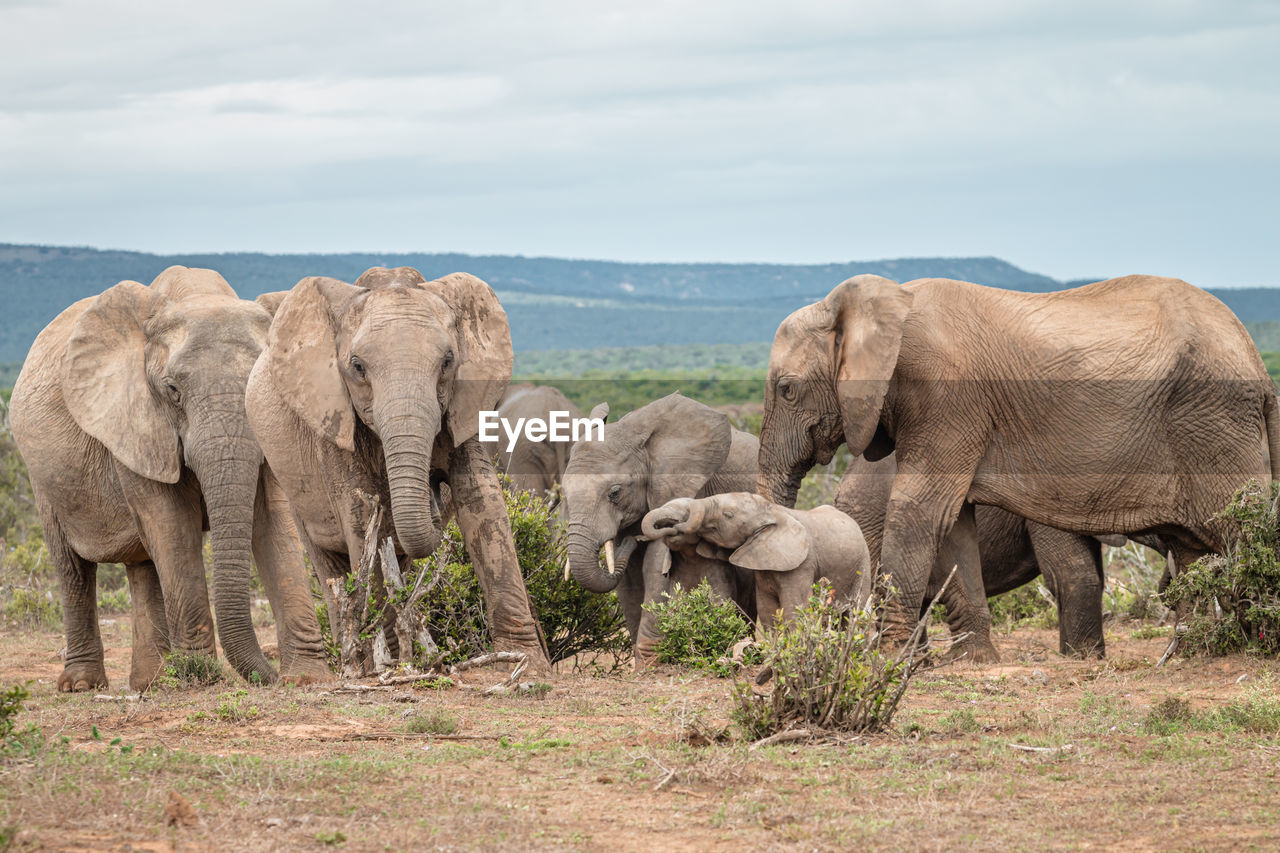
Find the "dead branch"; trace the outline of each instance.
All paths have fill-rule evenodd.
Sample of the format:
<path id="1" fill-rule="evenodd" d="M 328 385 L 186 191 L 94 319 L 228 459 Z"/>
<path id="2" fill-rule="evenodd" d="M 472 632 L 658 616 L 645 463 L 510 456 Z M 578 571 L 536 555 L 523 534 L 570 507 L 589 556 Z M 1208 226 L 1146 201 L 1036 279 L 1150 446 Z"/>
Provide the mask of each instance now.
<path id="1" fill-rule="evenodd" d="M 424 570 L 419 572 L 412 588 L 407 590 L 391 537 L 386 537 L 380 552 L 384 577 L 389 597 L 396 602 L 394 628 L 398 640 L 400 662 L 415 662 L 415 650 L 421 650 L 423 660 L 417 662 L 430 666 L 439 658 L 440 652 L 429 632 L 425 623 L 425 616 L 417 606 L 428 595 L 439 580 L 438 574 L 433 575 L 431 584 L 424 583 L 428 573 Z"/>
<path id="2" fill-rule="evenodd" d="M 775 734 L 761 739 L 751 744 L 748 751 L 755 751 L 762 747 L 782 743 L 792 742 L 811 739 L 813 736 L 810 731 L 803 729 L 792 729 Z"/>
<path id="3" fill-rule="evenodd" d="M 458 674 L 473 668 L 498 663 L 523 663 L 527 661 L 527 655 L 522 652 L 492 652 L 472 658 L 449 667 L 449 674 Z"/>

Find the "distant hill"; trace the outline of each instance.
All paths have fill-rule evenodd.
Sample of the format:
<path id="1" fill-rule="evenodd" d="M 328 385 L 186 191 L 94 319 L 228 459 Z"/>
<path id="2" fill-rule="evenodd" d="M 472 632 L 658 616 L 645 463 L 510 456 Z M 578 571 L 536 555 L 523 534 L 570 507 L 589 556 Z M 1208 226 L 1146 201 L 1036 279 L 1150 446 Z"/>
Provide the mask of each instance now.
<path id="1" fill-rule="evenodd" d="M 1040 292 L 1064 288 L 1064 282 L 1026 271 L 997 258 L 933 258 L 866 261 L 822 265 L 624 263 L 607 261 L 424 253 L 276 254 L 246 253 L 161 255 L 83 248 L 0 244 L 0 362 L 21 362 L 38 331 L 67 305 L 127 278 L 145 282 L 173 263 L 219 270 L 244 298 L 290 287 L 305 275 L 327 275 L 350 281 L 370 266 L 415 266 L 430 278 L 462 269 L 482 277 L 498 291 L 510 318 L 516 352 L 664 345 L 739 344 L 771 340 L 779 322 L 794 309 L 826 294 L 835 284 L 856 273 L 876 273 L 902 281 L 929 276 L 953 277 L 1016 290 Z M 1280 289 L 1214 291 L 1246 322 L 1280 321 Z"/>

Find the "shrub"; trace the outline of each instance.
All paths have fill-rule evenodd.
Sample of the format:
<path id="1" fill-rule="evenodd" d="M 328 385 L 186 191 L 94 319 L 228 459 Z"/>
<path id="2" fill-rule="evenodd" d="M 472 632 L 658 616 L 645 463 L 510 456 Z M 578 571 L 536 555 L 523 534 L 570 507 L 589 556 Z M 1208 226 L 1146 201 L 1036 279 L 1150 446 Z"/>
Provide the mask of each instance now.
<path id="1" fill-rule="evenodd" d="M 1252 481 L 1237 492 L 1228 507 L 1216 517 L 1227 521 L 1231 529 L 1225 554 L 1205 556 L 1180 572 L 1170 583 L 1163 597 L 1170 608 L 1177 608 L 1187 628 L 1180 640 L 1180 648 L 1193 653 L 1226 654 L 1240 650 L 1271 654 L 1280 653 L 1280 483 L 1266 488 Z"/>
<path id="2" fill-rule="evenodd" d="M 16 684 L 11 687 L 0 692 L 0 744 L 8 744 L 9 740 L 15 729 L 15 719 L 22 709 L 22 704 L 30 696 L 23 685 Z"/>
<path id="3" fill-rule="evenodd" d="M 129 589 L 127 585 L 111 591 L 101 592 L 98 599 L 98 608 L 101 613 L 114 614 L 121 614 L 130 612 L 131 604 Z"/>
<path id="4" fill-rule="evenodd" d="M 172 650 L 165 655 L 163 667 L 156 686 L 173 689 L 208 686 L 225 680 L 225 670 L 217 658 L 199 651 L 181 650 Z"/>
<path id="5" fill-rule="evenodd" d="M 988 599 L 993 629 L 1005 633 L 1010 633 L 1023 625 L 1041 628 L 1053 628 L 1057 626 L 1057 607 L 1052 596 L 1039 578 L 1022 586 Z"/>
<path id="6" fill-rule="evenodd" d="M 248 691 L 244 689 L 239 689 L 219 696 L 220 702 L 214 712 L 217 719 L 223 722 L 244 722 L 259 715 L 259 710 L 257 706 L 250 703 Z"/>
<path id="7" fill-rule="evenodd" d="M 552 663 L 595 649 L 621 657 L 631 648 L 616 595 L 600 596 L 564 579 L 565 550 L 563 526 L 546 500 L 524 491 L 508 489 L 504 481 L 504 498 L 521 571 L 535 616 L 543 632 Z M 476 656 L 492 649 L 481 590 L 456 521 L 448 523 L 440 546 L 432 556 L 416 562 L 417 571 L 429 572 L 429 591 L 420 605 L 426 610 L 426 623 L 445 656 L 445 663 Z M 413 584 L 406 578 L 406 590 Z"/>
<path id="8" fill-rule="evenodd" d="M 888 726 L 909 680 L 921 660 L 913 655 L 922 632 L 920 626 L 897 658 L 881 652 L 881 636 L 876 630 L 877 614 L 845 602 L 829 602 L 828 591 L 824 584 L 817 586 L 808 603 L 790 619 L 780 623 L 762 642 L 765 667 L 772 670 L 774 686 L 767 695 L 758 694 L 751 683 L 738 680 L 733 689 L 736 706 L 731 716 L 749 738 L 759 739 L 799 725 L 850 732 L 878 731 Z"/>
<path id="9" fill-rule="evenodd" d="M 410 718 L 406 724 L 407 732 L 421 734 L 450 735 L 456 733 L 458 726 L 457 719 L 444 711 L 435 710 Z"/>
<path id="10" fill-rule="evenodd" d="M 60 600 L 48 591 L 42 593 L 28 588 L 17 587 L 6 590 L 7 601 L 3 604 L 3 612 L 6 619 L 22 627 L 34 629 L 57 629 L 62 624 Z"/>
<path id="11" fill-rule="evenodd" d="M 1280 731 L 1280 701 L 1273 695 L 1274 685 L 1262 682 L 1242 697 L 1219 708 L 1203 712 L 1194 712 L 1186 700 L 1178 697 L 1167 697 L 1151 709 L 1143 721 L 1143 728 L 1149 735 L 1173 735 L 1188 731 L 1203 732 L 1246 732 L 1258 734 L 1274 734 Z"/>
<path id="12" fill-rule="evenodd" d="M 659 662 L 711 670 L 723 676 L 733 672 L 731 666 L 717 662 L 728 655 L 732 646 L 752 632 L 748 622 L 734 603 L 718 597 L 705 579 L 694 590 L 686 591 L 678 584 L 660 600 L 645 604 L 644 608 L 655 615 L 657 628 L 661 635 L 656 651 Z"/>

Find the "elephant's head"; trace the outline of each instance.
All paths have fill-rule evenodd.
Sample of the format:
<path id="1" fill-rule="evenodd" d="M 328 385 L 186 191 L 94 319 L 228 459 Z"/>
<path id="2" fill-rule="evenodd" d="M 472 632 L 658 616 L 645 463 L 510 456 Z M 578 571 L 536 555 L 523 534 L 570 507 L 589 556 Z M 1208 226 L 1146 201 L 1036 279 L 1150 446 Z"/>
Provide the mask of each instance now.
<path id="1" fill-rule="evenodd" d="M 803 563 L 809 553 L 809 535 L 801 523 L 789 512 L 757 495 L 743 492 L 720 494 L 697 500 L 674 500 L 648 513 L 643 520 L 642 528 L 646 537 L 668 542 L 695 541 L 698 554 L 711 559 L 726 559 L 735 566 L 756 571 L 791 571 Z"/>
<path id="2" fill-rule="evenodd" d="M 121 282 L 94 299 L 75 324 L 63 361 L 62 394 L 70 413 L 83 430 L 105 445 L 120 465 L 149 480 L 176 484 L 187 467 L 199 481 L 208 515 L 214 562 L 214 588 L 218 630 L 227 658 L 241 675 L 270 683 L 276 676 L 259 649 L 250 616 L 250 546 L 262 455 L 245 417 L 245 392 L 248 376 L 266 341 L 271 318 L 270 304 L 241 301 L 218 272 L 174 266 L 161 273 L 149 287 L 133 281 Z M 175 590 L 166 605 L 171 615 L 205 602 L 182 601 Z M 176 643 L 194 645 L 193 638 L 174 637 Z"/>
<path id="3" fill-rule="evenodd" d="M 384 455 L 394 528 L 401 548 L 411 557 L 425 557 L 437 547 L 442 533 L 431 492 L 430 476 L 433 447 L 441 434 L 455 448 L 477 435 L 480 410 L 494 410 L 510 382 L 512 351 L 506 316 L 490 286 L 473 276 L 459 272 L 429 283 L 415 268 L 370 268 L 353 285 L 330 278 L 312 277 L 301 280 L 282 301 L 269 335 L 266 370 L 290 407 L 319 437 L 353 453 L 360 444 Z"/>
<path id="4" fill-rule="evenodd" d="M 780 325 L 771 349 L 761 433 L 758 493 L 782 505 L 793 506 L 802 477 L 814 465 L 828 462 L 842 441 L 856 457 L 866 450 L 876 432 L 885 397 L 897 364 L 905 322 L 913 300 L 910 292 L 891 280 L 864 274 L 841 283 L 823 300 L 794 312 Z"/>
<path id="5" fill-rule="evenodd" d="M 597 557 L 602 546 L 623 537 L 620 548 L 634 548 L 634 536 L 624 536 L 626 529 L 635 527 L 648 510 L 677 497 L 693 497 L 725 462 L 731 444 L 731 428 L 726 415 L 674 393 L 630 413 L 615 423 L 606 425 L 603 441 L 582 441 L 575 445 L 563 478 L 562 489 L 567 510 L 569 564 L 576 580 L 590 591 L 605 592 L 615 589 L 623 572 L 602 570 Z"/>

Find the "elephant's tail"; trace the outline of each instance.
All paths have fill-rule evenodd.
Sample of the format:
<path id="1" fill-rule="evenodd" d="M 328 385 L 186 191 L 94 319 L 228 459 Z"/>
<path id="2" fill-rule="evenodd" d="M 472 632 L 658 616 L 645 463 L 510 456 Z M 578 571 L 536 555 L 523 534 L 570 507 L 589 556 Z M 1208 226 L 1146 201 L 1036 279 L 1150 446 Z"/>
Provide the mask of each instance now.
<path id="1" fill-rule="evenodd" d="M 1264 409 L 1272 481 L 1280 481 L 1280 399 L 1274 394 L 1269 394 L 1266 398 Z"/>

